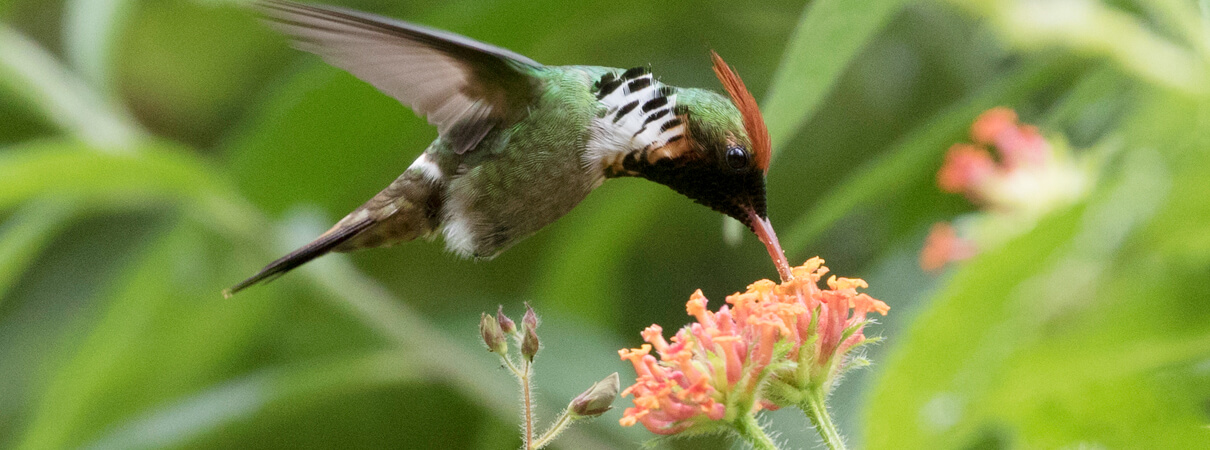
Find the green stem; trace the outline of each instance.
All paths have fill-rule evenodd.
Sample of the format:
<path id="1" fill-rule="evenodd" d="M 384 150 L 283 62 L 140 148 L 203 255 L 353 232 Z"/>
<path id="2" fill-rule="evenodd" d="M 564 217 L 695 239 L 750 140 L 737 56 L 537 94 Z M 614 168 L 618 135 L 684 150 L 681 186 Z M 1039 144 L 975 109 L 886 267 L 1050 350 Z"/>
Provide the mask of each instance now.
<path id="1" fill-rule="evenodd" d="M 505 356 L 501 356 L 502 361 L 504 362 L 506 367 L 519 379 L 523 378 L 522 372 L 514 364 L 509 357 Z"/>
<path id="2" fill-rule="evenodd" d="M 746 441 L 752 445 L 755 450 L 778 450 L 777 446 L 758 423 L 753 414 L 743 414 L 734 422 L 734 427 L 738 434 Z"/>
<path id="3" fill-rule="evenodd" d="M 800 407 L 808 416 L 828 448 L 832 450 L 843 450 L 846 448 L 842 438 L 838 432 L 827 410 L 826 404 L 824 399 L 825 395 L 820 391 L 806 392 L 803 403 Z"/>
<path id="4" fill-rule="evenodd" d="M 573 422 L 573 419 L 570 410 L 565 410 L 556 422 L 540 437 L 530 445 L 529 449 L 534 450 L 540 449 L 546 446 L 566 428 Z"/>

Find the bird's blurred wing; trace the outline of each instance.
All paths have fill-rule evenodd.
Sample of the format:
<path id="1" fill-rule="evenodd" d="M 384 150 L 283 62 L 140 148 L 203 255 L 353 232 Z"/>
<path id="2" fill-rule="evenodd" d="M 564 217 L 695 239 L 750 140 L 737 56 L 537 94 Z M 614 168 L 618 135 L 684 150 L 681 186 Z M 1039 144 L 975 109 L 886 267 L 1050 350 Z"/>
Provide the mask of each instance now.
<path id="1" fill-rule="evenodd" d="M 336 7 L 307 5 L 277 0 L 257 2 L 257 7 L 274 27 L 292 38 L 297 48 L 320 56 L 329 63 L 347 71 L 407 105 L 438 128 L 441 137 L 459 153 L 472 149 L 494 127 L 514 121 L 524 114 L 540 83 L 530 75 L 540 64 L 522 55 L 451 33 L 427 28 L 401 21 Z"/>

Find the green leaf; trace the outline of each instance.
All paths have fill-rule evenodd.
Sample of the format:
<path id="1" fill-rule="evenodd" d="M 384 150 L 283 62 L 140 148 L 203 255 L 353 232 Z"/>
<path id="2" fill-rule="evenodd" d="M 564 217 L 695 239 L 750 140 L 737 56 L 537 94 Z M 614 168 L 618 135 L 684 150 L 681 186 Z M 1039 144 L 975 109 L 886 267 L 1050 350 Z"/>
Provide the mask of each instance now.
<path id="1" fill-rule="evenodd" d="M 13 96 L 23 100 L 44 117 L 64 130 L 100 148 L 117 152 L 128 151 L 144 134 L 125 113 L 113 105 L 105 102 L 97 93 L 89 89 L 86 84 L 65 68 L 50 54 L 31 40 L 4 24 L 0 24 L 0 94 Z"/>
<path id="2" fill-rule="evenodd" d="M 2 303 L 8 291 L 31 264 L 37 260 L 37 256 L 51 241 L 77 214 L 80 205 L 76 202 L 47 199 L 47 200 L 29 205 L 15 212 L 0 228 L 0 301 Z"/>
<path id="3" fill-rule="evenodd" d="M 1123 70 L 1157 86 L 1178 90 L 1185 94 L 1204 95 L 1210 92 L 1210 78 L 1204 30 L 1194 31 L 1198 53 L 1153 31 L 1153 19 L 1141 17 L 1104 2 L 1092 1 L 1077 3 L 1054 2 L 1024 3 L 1005 0 L 970 1 L 950 0 L 954 5 L 982 16 L 1007 43 L 1022 50 L 1066 49 L 1075 54 L 1098 56 L 1118 64 Z M 1186 3 L 1157 3 L 1167 10 L 1172 5 L 1178 6 L 1177 10 L 1167 11 L 1167 15 L 1189 17 L 1194 9 Z M 1183 28 L 1176 33 L 1189 32 Z"/>
<path id="4" fill-rule="evenodd" d="M 849 63 L 869 41 L 873 39 L 899 10 L 911 0 L 865 0 L 856 2 L 843 0 L 818 0 L 811 3 L 804 9 L 795 32 L 790 39 L 764 101 L 763 115 L 776 150 L 793 138 L 816 110 L 825 95 L 829 93 Z"/>
<path id="5" fill-rule="evenodd" d="M 44 141 L 27 143 L 0 154 L 0 175 L 5 187 L 0 193 L 0 208 L 9 208 L 26 201 L 45 195 L 78 196 L 92 200 L 120 201 L 132 197 L 163 196 L 170 198 L 199 198 L 216 185 L 208 176 L 213 170 L 186 153 L 149 150 L 147 155 L 115 155 L 96 152 L 87 145 L 67 142 Z"/>
<path id="6" fill-rule="evenodd" d="M 49 196 L 78 199 L 94 207 L 101 206 L 139 205 L 151 200 L 184 206 L 186 211 L 205 223 L 209 223 L 236 236 L 255 236 L 255 229 L 264 229 L 257 223 L 260 216 L 249 208 L 229 186 L 222 182 L 223 178 L 213 166 L 180 149 L 166 146 L 148 146 L 133 154 L 118 154 L 97 152 L 87 145 L 44 140 L 13 147 L 0 155 L 0 209 L 7 209 L 28 201 Z"/>
<path id="7" fill-rule="evenodd" d="M 65 52 L 70 63 L 91 86 L 104 97 L 114 100 L 113 71 L 113 61 L 115 42 L 120 33 L 133 6 L 133 0 L 70 0 L 65 3 L 64 29 Z"/>

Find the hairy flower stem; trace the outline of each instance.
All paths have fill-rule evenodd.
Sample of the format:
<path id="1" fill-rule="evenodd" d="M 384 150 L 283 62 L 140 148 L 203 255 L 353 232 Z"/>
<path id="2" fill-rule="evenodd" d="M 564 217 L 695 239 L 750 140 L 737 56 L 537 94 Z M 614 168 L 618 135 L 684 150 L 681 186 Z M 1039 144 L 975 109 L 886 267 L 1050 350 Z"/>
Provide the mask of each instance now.
<path id="1" fill-rule="evenodd" d="M 525 447 L 528 449 L 533 449 L 534 436 L 532 395 L 531 390 L 531 374 L 532 376 L 531 363 L 527 360 L 522 360 L 522 370 L 519 376 L 519 380 L 522 386 L 523 394 L 525 429 Z"/>
<path id="2" fill-rule="evenodd" d="M 569 410 L 565 410 L 554 424 L 541 436 L 528 447 L 531 450 L 541 449 L 546 446 L 575 420 Z"/>
<path id="3" fill-rule="evenodd" d="M 531 387 L 531 363 L 523 358 L 521 361 L 521 368 L 519 368 L 507 357 L 502 357 L 502 359 L 517 379 L 522 388 L 523 404 L 523 413 L 525 425 L 525 432 L 523 437 L 525 449 L 532 449 L 541 447 L 534 447 L 533 414 Z"/>
<path id="4" fill-rule="evenodd" d="M 825 402 L 825 394 L 820 390 L 810 390 L 806 394 L 800 407 L 806 414 L 809 418 L 824 442 L 830 450 L 843 450 L 846 448 L 842 438 L 838 432 L 827 410 Z"/>
<path id="5" fill-rule="evenodd" d="M 735 431 L 756 450 L 779 450 L 776 445 L 759 424 L 753 414 L 742 414 L 733 424 Z"/>

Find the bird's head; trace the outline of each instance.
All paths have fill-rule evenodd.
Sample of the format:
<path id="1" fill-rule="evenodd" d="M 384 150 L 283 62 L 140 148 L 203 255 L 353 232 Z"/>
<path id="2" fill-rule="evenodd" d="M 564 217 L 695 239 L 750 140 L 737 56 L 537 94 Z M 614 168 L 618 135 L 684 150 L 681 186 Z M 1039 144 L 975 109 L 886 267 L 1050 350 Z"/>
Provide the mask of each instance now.
<path id="1" fill-rule="evenodd" d="M 682 89 L 677 92 L 677 113 L 685 127 L 684 137 L 652 151 L 647 151 L 626 160 L 626 169 L 634 174 L 665 185 L 697 202 L 736 219 L 751 229 L 766 246 L 784 280 L 789 278 L 789 267 L 767 215 L 765 179 L 771 157 L 770 139 L 756 102 L 739 77 L 716 53 L 712 53 L 715 73 L 731 96 L 730 100 L 713 92 L 694 89 Z"/>

